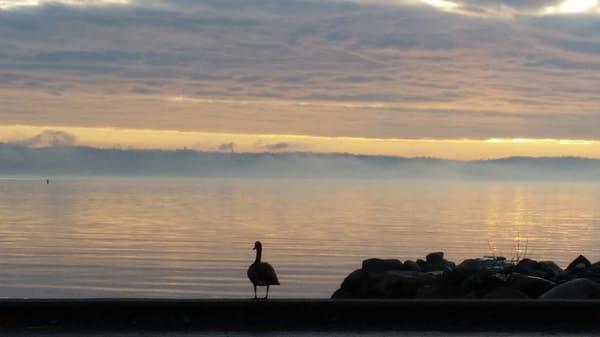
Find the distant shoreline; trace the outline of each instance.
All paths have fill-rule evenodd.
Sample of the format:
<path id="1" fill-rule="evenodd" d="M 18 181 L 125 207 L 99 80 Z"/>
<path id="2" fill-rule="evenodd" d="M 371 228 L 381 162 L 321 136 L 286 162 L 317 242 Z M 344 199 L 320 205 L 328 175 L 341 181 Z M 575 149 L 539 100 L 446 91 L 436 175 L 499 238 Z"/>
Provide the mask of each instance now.
<path id="1" fill-rule="evenodd" d="M 466 161 L 419 157 L 414 158 L 336 153 L 329 154 L 298 152 L 233 153 L 203 152 L 191 150 L 173 150 L 102 149 L 78 146 L 34 148 L 0 142 L 0 175 L 63 176 L 88 176 L 92 175 L 121 176 L 167 176 L 217 178 L 290 178 L 297 179 L 318 178 L 335 180 L 344 179 L 380 179 L 449 181 L 600 181 L 600 159 L 573 157 L 512 157 L 496 159 Z"/>

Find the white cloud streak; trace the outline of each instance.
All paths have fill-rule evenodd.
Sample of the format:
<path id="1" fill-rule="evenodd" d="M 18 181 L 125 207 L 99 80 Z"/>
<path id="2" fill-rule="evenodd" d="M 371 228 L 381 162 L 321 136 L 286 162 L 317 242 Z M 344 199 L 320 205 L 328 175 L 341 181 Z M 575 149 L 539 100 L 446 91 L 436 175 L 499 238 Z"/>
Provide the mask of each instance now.
<path id="1" fill-rule="evenodd" d="M 23 7 L 30 7 L 41 6 L 51 4 L 58 4 L 72 6 L 97 6 L 120 5 L 126 5 L 131 2 L 128 0 L 0 0 L 0 9 L 13 9 Z"/>

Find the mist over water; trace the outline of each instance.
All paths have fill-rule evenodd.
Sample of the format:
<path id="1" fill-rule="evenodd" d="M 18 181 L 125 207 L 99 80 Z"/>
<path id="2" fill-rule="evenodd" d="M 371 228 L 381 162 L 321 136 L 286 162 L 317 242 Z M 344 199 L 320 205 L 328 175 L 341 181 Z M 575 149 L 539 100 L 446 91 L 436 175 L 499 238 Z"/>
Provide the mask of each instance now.
<path id="1" fill-rule="evenodd" d="M 100 176 L 137 177 L 141 176 L 207 178 L 298 179 L 323 179 L 336 180 L 351 179 L 374 180 L 379 179 L 410 180 L 419 179 L 443 181 L 450 180 L 479 181 L 483 180 L 508 181 L 600 181 L 600 159 L 569 157 L 513 157 L 485 160 L 461 161 L 436 158 L 413 158 L 386 156 L 360 155 L 347 153 L 279 152 L 245 153 L 219 152 L 201 152 L 193 150 L 174 150 L 106 149 L 61 145 L 67 141 L 65 136 L 52 140 L 59 145 L 44 147 L 31 147 L 20 144 L 0 144 L 0 175 L 9 176 Z"/>
<path id="2" fill-rule="evenodd" d="M 356 180 L 142 179 L 93 178 L 85 179 L 53 179 L 47 186 L 44 179 L 0 179 L 0 297 L 107 297 L 244 298 L 253 296 L 245 271 L 254 258 L 253 242 L 260 239 L 264 245 L 263 259 L 275 266 L 282 284 L 271 292 L 272 297 L 327 298 L 349 272 L 359 267 L 363 259 L 371 257 L 417 259 L 432 251 L 443 250 L 449 259 L 459 262 L 464 258 L 495 254 L 510 258 L 522 253 L 534 259 L 552 259 L 564 266 L 580 253 L 595 261 L 600 260 L 600 248 L 595 241 L 600 235 L 600 184 L 573 183 L 364 181 Z"/>

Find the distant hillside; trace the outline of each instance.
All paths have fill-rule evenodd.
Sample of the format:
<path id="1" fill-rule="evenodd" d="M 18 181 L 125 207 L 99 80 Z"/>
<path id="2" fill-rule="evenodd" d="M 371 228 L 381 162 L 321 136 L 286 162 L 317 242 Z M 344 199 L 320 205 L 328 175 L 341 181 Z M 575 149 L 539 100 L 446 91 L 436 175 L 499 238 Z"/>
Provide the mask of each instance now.
<path id="1" fill-rule="evenodd" d="M 77 176 L 96 175 L 119 176 L 160 176 L 282 178 L 313 178 L 344 179 L 349 178 L 372 179 L 405 179 L 498 180 L 600 180 L 600 160 L 569 157 L 551 158 L 513 157 L 494 160 L 468 161 L 458 161 L 429 158 L 410 158 L 383 156 L 370 156 L 346 154 L 286 153 L 223 153 L 190 151 L 98 149 L 87 147 L 61 147 L 31 148 L 26 146 L 0 143 L 0 176 Z"/>

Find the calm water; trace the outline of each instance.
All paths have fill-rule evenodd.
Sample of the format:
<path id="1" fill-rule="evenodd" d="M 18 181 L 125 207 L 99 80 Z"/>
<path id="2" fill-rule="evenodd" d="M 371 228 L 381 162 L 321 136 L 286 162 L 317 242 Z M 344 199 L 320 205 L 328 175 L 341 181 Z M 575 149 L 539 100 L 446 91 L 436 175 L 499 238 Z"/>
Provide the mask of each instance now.
<path id="1" fill-rule="evenodd" d="M 573 184 L 481 183 L 355 182 L 285 181 L 143 180 L 103 179 L 81 180 L 56 179 L 46 186 L 41 179 L 0 179 L 0 297 L 250 297 L 251 288 L 245 274 L 254 257 L 252 249 L 254 240 L 262 240 L 265 247 L 264 259 L 276 266 L 282 285 L 272 291 L 272 297 L 329 297 L 348 272 L 359 267 L 362 260 L 369 257 L 420 258 L 430 251 L 443 250 L 450 259 L 457 261 L 469 257 L 496 254 L 512 257 L 525 254 L 533 258 L 553 259 L 564 265 L 581 252 L 595 261 L 600 260 L 600 185 Z"/>

